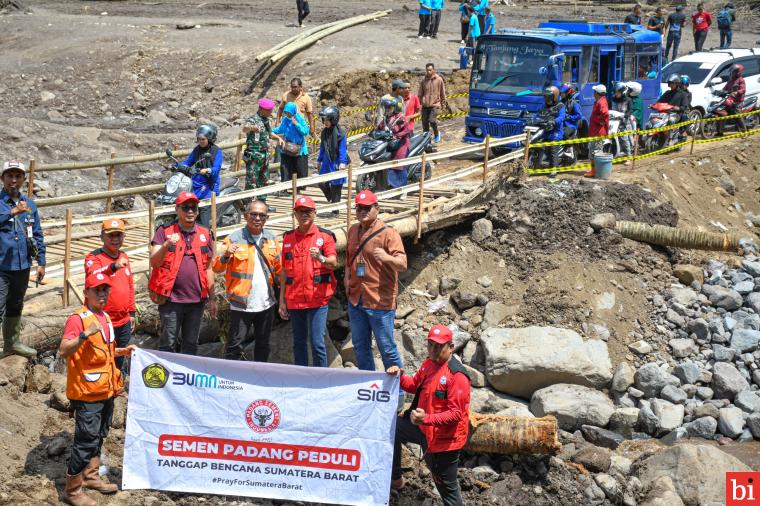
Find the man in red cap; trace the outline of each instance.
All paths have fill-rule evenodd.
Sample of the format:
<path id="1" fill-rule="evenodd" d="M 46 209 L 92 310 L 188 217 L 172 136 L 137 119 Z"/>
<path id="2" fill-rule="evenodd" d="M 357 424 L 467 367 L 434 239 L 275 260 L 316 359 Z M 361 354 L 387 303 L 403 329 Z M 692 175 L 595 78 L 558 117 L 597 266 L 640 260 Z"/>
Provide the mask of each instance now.
<path id="1" fill-rule="evenodd" d="M 128 255 L 121 250 L 125 234 L 125 224 L 121 219 L 111 218 L 104 221 L 101 227 L 101 238 L 103 246 L 89 253 L 84 259 L 85 274 L 103 273 L 109 276 L 111 281 L 110 295 L 105 309 L 112 321 L 116 346 L 122 348 L 127 346 L 135 329 L 135 314 L 136 310 L 133 277 Z M 126 360 L 122 357 L 118 357 L 115 362 L 125 377 L 126 374 Z"/>
<path id="2" fill-rule="evenodd" d="M 85 282 L 85 305 L 74 312 L 67 320 L 59 349 L 59 356 L 67 360 L 67 376 L 66 395 L 70 399 L 75 415 L 75 433 L 66 475 L 66 482 L 64 490 L 64 500 L 75 506 L 96 506 L 96 502 L 82 491 L 84 487 L 104 493 L 115 493 L 118 489 L 117 485 L 102 481 L 99 474 L 101 448 L 106 437 L 112 420 L 114 398 L 123 388 L 123 378 L 115 363 L 115 357 L 129 356 L 136 347 L 132 344 L 124 348 L 116 347 L 113 326 L 108 314 L 104 311 L 112 284 L 112 278 L 106 273 L 92 273 L 87 276 Z"/>
<path id="3" fill-rule="evenodd" d="M 337 282 L 333 271 L 337 264 L 335 237 L 333 233 L 314 224 L 316 205 L 309 196 L 300 196 L 295 200 L 294 213 L 299 224 L 296 229 L 286 232 L 283 236 L 283 268 L 280 280 L 281 287 L 279 313 L 282 318 L 291 321 L 293 337 L 294 360 L 296 365 L 308 366 L 308 340 L 312 345 L 312 365 L 316 367 L 327 367 L 327 354 L 324 340 L 329 301 L 334 293 Z"/>
<path id="4" fill-rule="evenodd" d="M 157 229 L 151 243 L 150 263 L 152 270 L 148 287 L 151 300 L 159 305 L 161 328 L 159 350 L 173 352 L 180 350 L 183 354 L 196 355 L 197 346 L 204 307 L 208 306 L 209 316 L 216 319 L 217 307 L 214 291 L 214 274 L 213 269 L 214 243 L 209 230 L 197 223 L 199 198 L 190 192 L 182 192 L 177 198 L 175 208 L 178 221 Z"/>
<path id="5" fill-rule="evenodd" d="M 373 333 L 385 368 L 395 365 L 402 367 L 402 360 L 394 340 L 394 322 L 398 291 L 398 273 L 407 270 L 407 259 L 401 238 L 397 231 L 388 227 L 378 218 L 379 210 L 377 197 L 370 191 L 364 190 L 356 195 L 356 216 L 359 223 L 351 226 L 348 233 L 345 282 L 352 339 L 358 368 L 364 370 L 375 370 L 375 363 L 371 348 Z"/>
<path id="6" fill-rule="evenodd" d="M 453 338 L 451 330 L 444 325 L 436 324 L 430 328 L 427 342 L 428 356 L 413 377 L 403 375 L 403 370 L 396 366 L 389 367 L 386 372 L 391 375 L 400 374 L 400 386 L 404 391 L 415 394 L 411 407 L 397 419 L 392 474 L 392 487 L 397 490 L 404 486 L 401 469 L 401 443 L 413 443 L 421 446 L 437 489 L 445 506 L 463 505 L 457 475 L 459 452 L 467 441 L 469 425 L 470 380 L 462 364 L 453 354 Z"/>

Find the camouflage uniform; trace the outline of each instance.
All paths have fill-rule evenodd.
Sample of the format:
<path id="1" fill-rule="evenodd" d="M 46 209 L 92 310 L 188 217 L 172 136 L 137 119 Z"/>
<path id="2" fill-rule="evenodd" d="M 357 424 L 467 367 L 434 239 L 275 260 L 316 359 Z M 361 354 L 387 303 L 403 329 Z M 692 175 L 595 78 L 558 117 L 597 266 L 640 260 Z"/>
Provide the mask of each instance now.
<path id="1" fill-rule="evenodd" d="M 257 132 L 248 132 L 246 138 L 246 146 L 243 156 L 246 166 L 246 179 L 245 190 L 264 187 L 267 182 L 269 169 L 268 165 L 269 159 L 269 145 L 271 130 L 268 118 L 262 118 L 258 113 L 246 120 L 246 124 L 256 127 L 261 131 Z M 266 201 L 266 195 L 262 195 L 258 197 L 261 201 Z"/>

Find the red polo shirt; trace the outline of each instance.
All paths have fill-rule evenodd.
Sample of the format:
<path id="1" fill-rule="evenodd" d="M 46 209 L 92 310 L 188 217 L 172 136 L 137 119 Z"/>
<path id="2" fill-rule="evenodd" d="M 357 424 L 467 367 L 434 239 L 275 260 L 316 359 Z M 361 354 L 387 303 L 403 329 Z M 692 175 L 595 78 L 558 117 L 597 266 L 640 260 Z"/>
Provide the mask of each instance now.
<path id="1" fill-rule="evenodd" d="M 85 258 L 85 272 L 87 276 L 94 273 L 101 273 L 110 275 L 112 284 L 104 311 L 110 316 L 114 327 L 120 327 L 130 322 L 130 314 L 135 314 L 135 297 L 132 271 L 128 255 L 122 251 L 117 258 L 110 256 L 102 247 L 88 254 Z M 126 258 L 128 262 L 125 267 L 121 268 L 114 272 L 111 266 L 121 258 Z"/>

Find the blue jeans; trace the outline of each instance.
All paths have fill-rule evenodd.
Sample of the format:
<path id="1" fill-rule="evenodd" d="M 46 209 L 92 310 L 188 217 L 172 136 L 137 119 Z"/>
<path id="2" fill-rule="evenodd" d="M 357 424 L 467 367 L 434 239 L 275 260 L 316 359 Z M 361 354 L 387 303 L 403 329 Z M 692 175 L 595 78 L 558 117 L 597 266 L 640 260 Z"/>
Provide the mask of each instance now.
<path id="1" fill-rule="evenodd" d="M 667 36 L 666 47 L 664 56 L 666 61 L 671 61 L 676 59 L 681 38 L 681 33 L 677 32 L 669 31 Z M 671 47 L 672 45 L 672 58 L 669 57 Z"/>
<path id="2" fill-rule="evenodd" d="M 720 49 L 727 49 L 731 47 L 732 43 L 732 28 L 720 28 Z"/>
<path id="3" fill-rule="evenodd" d="M 322 307 L 296 310 L 289 310 L 290 319 L 293 333 L 293 348 L 295 365 L 308 366 L 308 341 L 311 340 L 312 348 L 312 362 L 314 367 L 328 367 L 327 354 L 324 340 L 328 310 L 328 305 Z"/>
<path id="4" fill-rule="evenodd" d="M 348 312 L 353 343 L 358 368 L 364 370 L 375 371 L 375 364 L 371 348 L 372 340 L 372 334 L 374 333 L 384 366 L 386 369 L 392 365 L 403 366 L 402 360 L 394 340 L 394 326 L 395 310 L 380 310 L 365 308 L 360 303 L 355 307 L 349 300 L 348 305 Z"/>

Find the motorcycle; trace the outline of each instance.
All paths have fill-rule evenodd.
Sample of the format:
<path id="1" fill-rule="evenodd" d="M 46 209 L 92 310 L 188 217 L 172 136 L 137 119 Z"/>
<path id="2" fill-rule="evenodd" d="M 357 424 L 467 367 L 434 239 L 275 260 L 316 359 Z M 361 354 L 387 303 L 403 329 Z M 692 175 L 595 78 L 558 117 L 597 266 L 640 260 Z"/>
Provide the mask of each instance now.
<path id="1" fill-rule="evenodd" d="M 609 110 L 609 134 L 617 133 L 621 131 L 625 120 L 625 114 L 622 112 L 614 110 Z M 613 156 L 617 156 L 621 151 L 621 136 L 605 139 L 604 140 L 602 146 L 603 152 L 612 154 Z"/>
<path id="2" fill-rule="evenodd" d="M 717 117 L 717 112 L 724 111 L 731 105 L 731 98 L 728 91 L 720 90 L 712 91 L 715 96 L 708 107 L 704 119 Z M 718 121 L 702 122 L 701 129 L 702 138 L 709 139 L 714 138 L 717 133 Z M 757 97 L 753 96 L 744 100 L 739 111 L 742 113 L 754 111 L 758 109 Z M 754 114 L 743 117 L 743 121 L 747 130 L 751 130 L 757 127 L 758 121 L 758 114 Z M 725 120 L 723 131 L 738 131 L 738 125 L 736 119 Z"/>
<path id="3" fill-rule="evenodd" d="M 210 162 L 211 154 L 207 153 L 192 166 L 188 167 L 181 164 L 174 156 L 170 149 L 166 149 L 165 153 L 173 163 L 170 169 L 173 173 L 165 183 L 165 187 L 156 198 L 156 206 L 174 205 L 178 195 L 183 192 L 192 192 L 192 177 L 200 172 L 200 165 Z M 222 203 L 217 205 L 217 227 L 233 226 L 239 224 L 241 220 L 243 203 L 239 201 Z M 220 181 L 220 192 L 219 197 L 242 191 L 238 186 L 239 178 L 222 177 Z M 175 214 L 157 216 L 156 226 L 166 225 L 176 220 Z"/>
<path id="4" fill-rule="evenodd" d="M 649 117 L 643 129 L 648 130 L 659 128 L 678 123 L 680 117 L 680 113 L 673 110 L 674 106 L 670 104 L 662 102 L 658 102 L 649 106 L 654 112 L 650 113 Z M 671 129 L 671 130 L 649 133 L 642 135 L 640 140 L 642 148 L 647 152 L 651 152 L 663 149 L 676 143 L 678 139 L 679 133 L 678 129 Z"/>
<path id="5" fill-rule="evenodd" d="M 526 125 L 532 129 L 536 129 L 531 135 L 530 140 L 530 144 L 539 143 L 543 142 L 549 126 L 547 119 L 539 117 L 527 120 Z M 528 163 L 528 168 L 545 168 L 552 167 L 552 162 L 546 149 L 541 148 L 539 149 L 531 149 L 529 154 Z M 574 165 L 577 161 L 574 144 L 562 145 L 562 150 L 560 154 L 560 167 Z M 577 132 L 571 137 L 576 138 Z"/>
<path id="6" fill-rule="evenodd" d="M 370 138 L 362 143 L 359 150 L 359 157 L 362 162 L 361 167 L 391 161 L 393 154 L 399 143 L 388 128 L 371 131 L 369 135 Z M 366 189 L 373 191 L 381 191 L 388 188 L 387 175 L 387 170 L 384 170 L 358 176 L 356 182 L 356 191 L 360 192 Z M 412 157 L 421 155 L 423 151 L 428 151 L 432 143 L 432 135 L 428 132 L 413 134 L 410 139 L 410 147 L 406 157 Z M 422 165 L 420 161 L 408 167 L 408 183 L 419 182 L 422 171 Z M 425 172 L 425 181 L 432 176 L 432 168 L 430 163 L 426 161 Z"/>

